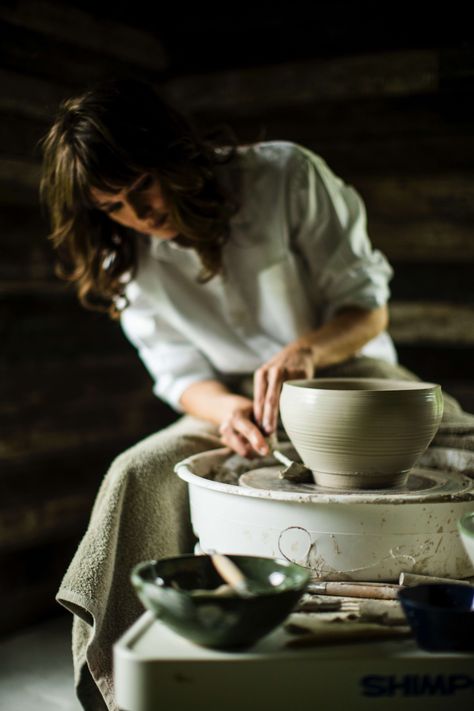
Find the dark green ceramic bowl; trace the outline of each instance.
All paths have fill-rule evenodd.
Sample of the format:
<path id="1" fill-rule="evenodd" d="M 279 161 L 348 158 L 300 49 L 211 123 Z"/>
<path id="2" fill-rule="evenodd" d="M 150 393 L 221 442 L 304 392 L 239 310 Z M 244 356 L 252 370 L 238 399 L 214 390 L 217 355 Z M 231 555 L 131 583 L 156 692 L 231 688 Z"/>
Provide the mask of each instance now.
<path id="1" fill-rule="evenodd" d="M 211 591 L 224 583 L 207 555 L 186 555 L 139 563 L 132 571 L 131 580 L 142 603 L 162 621 L 179 634 L 200 645 L 217 648 L 248 647 L 279 625 L 289 614 L 300 598 L 310 578 L 310 573 L 304 568 L 295 564 L 259 557 L 235 555 L 228 555 L 249 580 L 256 595 L 248 598 L 236 597 L 216 597 Z M 192 590 L 210 590 L 210 595 L 202 594 L 194 596 Z"/>

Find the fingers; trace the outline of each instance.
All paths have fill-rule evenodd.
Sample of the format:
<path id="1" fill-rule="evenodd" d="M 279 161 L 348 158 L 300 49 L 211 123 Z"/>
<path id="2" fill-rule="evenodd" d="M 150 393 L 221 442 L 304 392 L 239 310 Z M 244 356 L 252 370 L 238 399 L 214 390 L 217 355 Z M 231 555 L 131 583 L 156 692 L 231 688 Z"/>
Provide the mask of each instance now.
<path id="1" fill-rule="evenodd" d="M 260 455 L 268 454 L 269 450 L 268 445 L 263 435 L 256 425 L 246 417 L 240 415 L 231 418 L 223 423 L 219 429 L 223 442 L 243 457 L 248 457 L 256 453 Z"/>
<path id="2" fill-rule="evenodd" d="M 253 452 L 252 448 L 249 443 L 245 438 L 234 431 L 230 430 L 226 433 L 222 433 L 222 441 L 224 444 L 243 457 L 250 458 Z"/>
<path id="3" fill-rule="evenodd" d="M 286 379 L 312 377 L 314 373 L 313 353 L 310 347 L 300 345 L 288 347 L 270 361 L 259 368 L 254 374 L 254 408 L 255 420 L 264 430 L 268 434 L 272 434 L 277 428 L 280 395 L 283 383 Z"/>
<path id="4" fill-rule="evenodd" d="M 239 433 L 243 435 L 255 451 L 262 455 L 268 453 L 269 449 L 264 436 L 257 426 L 248 419 L 242 417 L 237 420 L 236 427 Z"/>
<path id="5" fill-rule="evenodd" d="M 256 422 L 262 427 L 267 434 L 270 434 L 276 430 L 279 405 L 279 397 L 286 370 L 278 366 L 268 367 L 263 366 L 256 371 L 254 375 L 254 414 Z"/>
<path id="6" fill-rule="evenodd" d="M 260 368 L 255 371 L 254 378 L 254 416 L 256 423 L 263 427 L 263 420 L 265 399 L 267 387 L 267 370 L 264 368 Z"/>
<path id="7" fill-rule="evenodd" d="M 284 381 L 286 372 L 285 369 L 278 367 L 273 367 L 268 370 L 267 385 L 267 389 L 265 394 L 263 412 L 263 426 L 266 433 L 271 434 L 276 430 L 277 424 L 279 405 L 279 399 L 283 381 Z"/>

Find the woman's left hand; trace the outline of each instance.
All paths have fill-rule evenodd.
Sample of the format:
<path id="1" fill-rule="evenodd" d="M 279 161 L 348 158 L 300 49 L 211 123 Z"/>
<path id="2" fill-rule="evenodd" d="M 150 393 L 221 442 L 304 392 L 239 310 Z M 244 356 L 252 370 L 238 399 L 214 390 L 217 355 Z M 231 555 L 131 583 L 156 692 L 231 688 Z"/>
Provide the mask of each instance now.
<path id="1" fill-rule="evenodd" d="M 290 379 L 304 379 L 313 377 L 315 369 L 314 352 L 310 347 L 296 344 L 290 344 L 254 372 L 254 416 L 256 421 L 264 431 L 268 435 L 274 432 L 277 426 L 280 394 L 283 382 Z"/>
<path id="2" fill-rule="evenodd" d="M 386 328 L 388 323 L 388 313 L 386 305 L 371 309 L 364 309 L 358 306 L 347 306 L 339 309 L 331 319 L 313 331 L 302 336 L 296 341 L 292 342 L 256 371 L 254 375 L 254 420 L 268 436 L 276 430 L 278 417 L 279 398 L 283 382 L 290 379 L 314 378 L 316 368 L 324 368 L 339 363 L 356 354 L 362 347 Z"/>

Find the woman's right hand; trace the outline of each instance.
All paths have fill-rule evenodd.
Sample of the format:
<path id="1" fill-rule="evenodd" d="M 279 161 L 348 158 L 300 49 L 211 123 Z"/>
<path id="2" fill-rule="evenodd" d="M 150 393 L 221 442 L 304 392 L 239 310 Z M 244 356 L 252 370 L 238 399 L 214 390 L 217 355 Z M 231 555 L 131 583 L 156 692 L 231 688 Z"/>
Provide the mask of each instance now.
<path id="1" fill-rule="evenodd" d="M 243 457 L 251 458 L 257 455 L 262 456 L 269 453 L 269 448 L 265 438 L 261 431 L 253 419 L 253 401 L 246 398 L 241 397 L 234 404 L 229 413 L 221 423 L 219 427 L 222 442 Z"/>
<path id="2" fill-rule="evenodd" d="M 230 392 L 224 384 L 217 380 L 209 380 L 192 383 L 181 395 L 180 405 L 187 414 L 212 422 L 218 427 L 222 443 L 242 456 L 246 457 L 261 456 L 269 453 L 269 447 L 262 432 L 255 422 L 253 412 L 254 406 L 252 400 L 242 395 Z"/>

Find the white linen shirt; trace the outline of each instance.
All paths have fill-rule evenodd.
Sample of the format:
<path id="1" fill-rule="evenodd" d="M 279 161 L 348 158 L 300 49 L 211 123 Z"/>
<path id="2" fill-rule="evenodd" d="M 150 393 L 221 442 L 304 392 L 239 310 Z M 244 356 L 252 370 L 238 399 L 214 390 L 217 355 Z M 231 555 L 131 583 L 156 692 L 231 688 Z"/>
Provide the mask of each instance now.
<path id="1" fill-rule="evenodd" d="M 358 193 L 334 174 L 321 157 L 293 142 L 269 141 L 238 147 L 238 160 L 216 166 L 217 177 L 230 187 L 238 170 L 242 183 L 242 206 L 230 222 L 230 237 L 223 249 L 224 275 L 215 275 L 206 285 L 195 282 L 202 265 L 194 249 L 180 247 L 173 241 L 139 235 L 137 272 L 125 291 L 129 304 L 120 317 L 125 334 L 135 347 L 154 381 L 153 392 L 179 412 L 183 411 L 179 401 L 183 392 L 194 382 L 210 379 L 225 379 L 226 375 L 250 374 L 297 337 L 327 321 L 344 305 L 373 309 L 386 303 L 389 296 L 388 282 L 392 275 L 392 269 L 382 254 L 372 248 L 367 234 L 365 207 Z M 359 353 L 396 362 L 396 352 L 389 336 L 385 331 L 363 347 Z"/>

